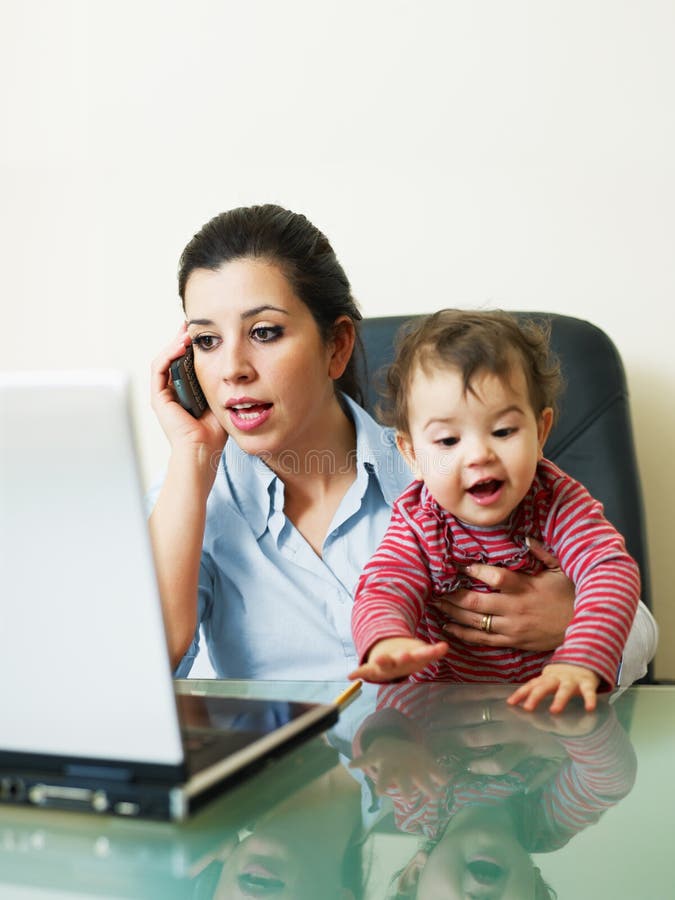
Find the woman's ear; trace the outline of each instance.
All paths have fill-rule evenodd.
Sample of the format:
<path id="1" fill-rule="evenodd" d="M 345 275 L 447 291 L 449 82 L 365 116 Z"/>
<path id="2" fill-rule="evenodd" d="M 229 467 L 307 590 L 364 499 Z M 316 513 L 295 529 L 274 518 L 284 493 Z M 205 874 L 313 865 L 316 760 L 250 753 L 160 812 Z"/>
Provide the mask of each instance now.
<path id="1" fill-rule="evenodd" d="M 356 338 L 355 324 L 349 316 L 344 315 L 335 320 L 331 339 L 329 345 L 330 350 L 329 365 L 329 377 L 335 380 L 339 379 L 343 374 L 352 355 Z"/>
<path id="2" fill-rule="evenodd" d="M 543 451 L 545 443 L 548 437 L 553 424 L 554 413 L 552 407 L 546 407 L 541 411 L 538 421 L 537 426 L 539 449 L 539 458 L 543 457 Z"/>
<path id="3" fill-rule="evenodd" d="M 423 479 L 420 465 L 410 436 L 398 431 L 396 434 L 396 446 L 414 475 L 415 480 L 422 481 Z"/>

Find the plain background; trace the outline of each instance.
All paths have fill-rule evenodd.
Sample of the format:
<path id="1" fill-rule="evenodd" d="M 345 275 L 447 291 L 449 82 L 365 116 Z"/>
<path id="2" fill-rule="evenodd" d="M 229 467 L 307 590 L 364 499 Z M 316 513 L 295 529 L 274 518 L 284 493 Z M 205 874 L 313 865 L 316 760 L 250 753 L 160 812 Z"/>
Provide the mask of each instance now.
<path id="1" fill-rule="evenodd" d="M 273 201 L 305 213 L 331 238 L 366 316 L 430 311 L 445 305 L 546 310 L 587 318 L 607 331 L 619 348 L 627 369 L 647 512 L 655 607 L 661 630 L 656 677 L 675 677 L 675 614 L 668 586 L 675 581 L 675 554 L 672 547 L 675 358 L 671 351 L 675 286 L 675 5 L 669 0 L 609 0 L 436 2 L 389 0 L 248 0 L 241 2 L 146 0 L 1 0 L 0 5 L 0 245 L 2 254 L 3 368 L 115 367 L 131 372 L 146 480 L 163 468 L 168 448 L 148 406 L 149 361 L 181 322 L 175 275 L 180 249 L 209 217 L 234 205 Z"/>

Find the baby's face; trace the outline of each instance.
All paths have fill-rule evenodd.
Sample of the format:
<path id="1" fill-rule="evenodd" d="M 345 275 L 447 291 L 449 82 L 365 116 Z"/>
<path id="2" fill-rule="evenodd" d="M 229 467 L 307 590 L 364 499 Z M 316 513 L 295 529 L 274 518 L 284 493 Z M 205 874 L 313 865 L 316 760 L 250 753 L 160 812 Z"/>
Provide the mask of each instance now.
<path id="1" fill-rule="evenodd" d="M 536 897 L 535 872 L 532 861 L 515 836 L 514 823 L 505 810 L 498 807 L 471 807 L 462 809 L 451 821 L 441 840 L 431 852 L 427 862 L 420 872 L 415 897 L 419 900 L 466 900 L 471 897 L 486 900 L 523 900 Z"/>
<path id="2" fill-rule="evenodd" d="M 552 422 L 552 410 L 546 409 L 538 417 L 531 406 L 524 373 L 520 367 L 514 367 L 508 378 L 501 378 L 487 372 L 479 372 L 472 381 L 472 391 L 464 392 L 461 374 L 455 367 L 436 368 L 426 373 L 419 365 L 411 382 L 408 399 L 410 436 L 399 436 L 399 446 L 412 468 L 416 478 L 423 480 L 434 498 L 443 508 L 465 523 L 482 526 L 504 523 L 529 490 Z"/>

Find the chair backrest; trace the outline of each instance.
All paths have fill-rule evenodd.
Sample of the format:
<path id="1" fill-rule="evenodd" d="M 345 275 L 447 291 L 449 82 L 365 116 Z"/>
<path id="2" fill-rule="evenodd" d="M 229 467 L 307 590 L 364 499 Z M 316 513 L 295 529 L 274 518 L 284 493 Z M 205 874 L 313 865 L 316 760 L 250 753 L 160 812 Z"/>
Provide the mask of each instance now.
<path id="1" fill-rule="evenodd" d="M 624 537 L 628 549 L 640 566 L 642 581 L 642 600 L 650 607 L 650 581 L 642 493 L 634 445 L 625 372 L 617 348 L 601 329 L 586 321 L 563 315 L 534 312 L 516 312 L 518 318 L 551 322 L 551 347 L 560 359 L 566 387 L 559 405 L 559 416 L 546 444 L 546 456 L 587 487 L 591 494 L 603 503 L 606 516 Z M 366 406 L 373 414 L 378 398 L 376 374 L 392 361 L 396 334 L 404 323 L 417 317 L 393 316 L 367 319 L 362 322 L 361 334 L 367 364 L 366 391 Z"/>

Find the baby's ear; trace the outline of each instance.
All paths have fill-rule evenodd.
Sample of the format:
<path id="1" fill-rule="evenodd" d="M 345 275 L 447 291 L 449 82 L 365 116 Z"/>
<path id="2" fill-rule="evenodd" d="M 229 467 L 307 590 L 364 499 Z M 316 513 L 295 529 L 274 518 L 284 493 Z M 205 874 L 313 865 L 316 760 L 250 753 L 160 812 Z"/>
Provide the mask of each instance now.
<path id="1" fill-rule="evenodd" d="M 421 481 L 423 480 L 420 468 L 410 436 L 401 432 L 396 432 L 396 446 L 411 470 L 415 479 Z"/>
<path id="2" fill-rule="evenodd" d="M 554 413 L 552 407 L 545 407 L 540 414 L 537 425 L 539 449 L 540 459 L 543 455 L 543 449 L 553 424 Z"/>

